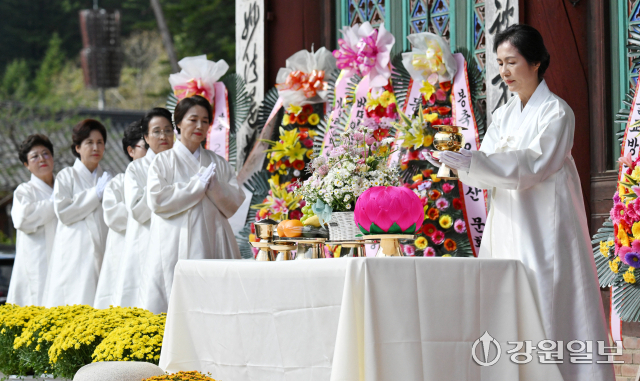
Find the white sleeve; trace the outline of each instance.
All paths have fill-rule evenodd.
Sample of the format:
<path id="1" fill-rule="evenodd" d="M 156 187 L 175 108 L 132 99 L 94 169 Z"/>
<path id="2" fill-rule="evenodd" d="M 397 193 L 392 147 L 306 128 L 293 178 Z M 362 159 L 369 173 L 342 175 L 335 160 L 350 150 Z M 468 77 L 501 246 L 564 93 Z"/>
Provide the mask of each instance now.
<path id="1" fill-rule="evenodd" d="M 118 175 L 108 183 L 105 189 L 102 202 L 104 214 L 104 219 L 107 226 L 111 229 L 117 232 L 122 232 L 126 230 L 128 215 L 124 200 L 123 187 L 123 175 Z"/>
<path id="2" fill-rule="evenodd" d="M 495 149 L 495 145 L 499 140 L 500 133 L 499 132 L 499 126 L 495 118 L 485 134 L 479 151 L 487 153 L 492 153 Z M 482 189 L 489 189 L 494 187 L 482 180 L 484 179 L 473 176 L 469 176 L 469 172 L 458 170 L 458 176 L 461 182 L 466 185 Z"/>
<path id="3" fill-rule="evenodd" d="M 101 202 L 97 195 L 94 187 L 87 188 L 78 193 L 74 194 L 73 190 L 74 186 L 74 182 L 73 175 L 67 171 L 62 170 L 56 179 L 54 187 L 54 209 L 56 214 L 61 222 L 67 226 L 82 220 L 92 213 L 96 208 L 100 206 Z"/>
<path id="4" fill-rule="evenodd" d="M 476 182 L 498 188 L 517 190 L 527 189 L 543 181 L 561 169 L 572 147 L 575 124 L 573 112 L 567 107 L 557 103 L 552 105 L 546 110 L 541 110 L 542 116 L 538 123 L 539 134 L 535 137 L 527 148 L 518 150 L 497 153 L 473 152 L 470 170 L 461 179 L 471 180 L 470 185 Z"/>
<path id="5" fill-rule="evenodd" d="M 138 183 L 138 177 L 133 165 L 129 165 L 124 176 L 124 195 L 126 207 L 131 213 L 131 216 L 138 222 L 142 224 L 149 220 L 151 216 L 151 210 L 147 202 L 146 183 L 142 184 Z"/>
<path id="6" fill-rule="evenodd" d="M 227 219 L 232 217 L 241 206 L 246 196 L 240 188 L 234 171 L 230 164 L 221 157 L 219 161 L 214 159 L 216 166 L 215 174 L 212 180 L 209 188 L 206 193 L 208 197 Z"/>
<path id="7" fill-rule="evenodd" d="M 168 168 L 163 157 L 159 155 L 153 161 L 149 169 L 147 184 L 147 202 L 152 212 L 163 218 L 168 218 L 188 210 L 198 204 L 204 196 L 206 188 L 202 183 L 198 174 L 192 176 L 188 182 L 179 182 L 177 183 L 173 181 L 172 168 Z M 200 172 L 204 171 L 205 168 L 201 168 Z"/>
<path id="8" fill-rule="evenodd" d="M 39 227 L 44 225 L 49 222 L 52 218 L 56 218 L 53 206 L 53 202 L 49 198 L 41 200 L 35 200 L 34 196 L 23 186 L 19 186 L 14 193 L 13 202 L 11 212 L 11 216 L 15 229 L 19 230 L 27 234 L 35 233 Z"/>

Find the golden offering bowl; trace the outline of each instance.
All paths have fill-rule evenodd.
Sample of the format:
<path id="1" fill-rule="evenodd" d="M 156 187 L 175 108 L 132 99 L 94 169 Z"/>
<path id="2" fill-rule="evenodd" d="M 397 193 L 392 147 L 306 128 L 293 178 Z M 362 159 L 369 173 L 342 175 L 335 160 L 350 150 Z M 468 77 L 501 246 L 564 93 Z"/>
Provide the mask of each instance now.
<path id="1" fill-rule="evenodd" d="M 445 125 L 436 125 L 432 127 L 438 130 L 434 137 L 433 144 L 436 149 L 441 152 L 444 151 L 448 151 L 457 152 L 464 147 L 465 142 L 464 137 L 461 131 L 468 129 L 464 127 Z M 439 178 L 447 180 L 459 178 L 444 164 L 442 164 L 438 171 L 437 176 Z M 439 152 L 434 154 L 434 157 L 439 158 Z"/>
<path id="2" fill-rule="evenodd" d="M 269 219 L 264 219 L 253 223 L 256 231 L 256 236 L 262 240 L 271 241 L 273 237 L 276 227 L 278 223 L 276 221 Z"/>
<path id="3" fill-rule="evenodd" d="M 277 245 L 272 244 L 271 246 L 270 244 L 270 249 L 274 251 L 277 251 L 278 253 L 275 260 L 277 261 L 281 261 L 292 260 L 294 255 L 290 252 L 297 249 L 295 244 L 275 244 Z"/>
<path id="4" fill-rule="evenodd" d="M 259 249 L 259 250 L 256 256 L 256 261 L 274 261 L 274 257 L 273 252 L 269 246 L 273 244 L 270 242 L 250 242 L 250 244 L 254 247 Z"/>

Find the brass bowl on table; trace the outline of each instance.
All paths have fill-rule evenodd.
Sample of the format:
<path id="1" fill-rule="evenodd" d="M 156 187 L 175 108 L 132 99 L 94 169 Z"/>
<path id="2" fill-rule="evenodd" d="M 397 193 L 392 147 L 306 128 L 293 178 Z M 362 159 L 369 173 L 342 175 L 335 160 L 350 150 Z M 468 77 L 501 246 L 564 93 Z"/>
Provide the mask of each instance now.
<path id="1" fill-rule="evenodd" d="M 441 152 L 446 151 L 457 152 L 464 147 L 465 141 L 462 131 L 468 129 L 464 127 L 445 125 L 437 125 L 431 126 L 439 131 L 434 135 L 433 146 L 440 152 L 434 153 L 434 157 L 439 158 Z M 459 178 L 444 164 L 442 164 L 437 173 L 437 177 L 442 179 L 449 180 Z"/>

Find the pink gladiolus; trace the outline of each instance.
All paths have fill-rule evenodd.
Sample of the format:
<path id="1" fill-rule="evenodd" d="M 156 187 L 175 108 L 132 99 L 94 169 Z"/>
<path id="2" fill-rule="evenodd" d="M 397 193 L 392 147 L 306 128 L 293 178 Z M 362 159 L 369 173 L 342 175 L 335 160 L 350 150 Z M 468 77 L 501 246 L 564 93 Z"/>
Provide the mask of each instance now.
<path id="1" fill-rule="evenodd" d="M 400 232 L 404 232 L 413 226 L 417 229 L 421 226 L 424 218 L 424 213 L 422 203 L 417 195 L 410 190 L 404 187 L 388 187 L 380 186 L 368 189 L 358 198 L 355 208 L 355 222 L 363 229 L 367 232 L 371 232 L 372 224 L 374 224 L 384 232 L 388 232 L 394 223 L 400 228 Z"/>
<path id="2" fill-rule="evenodd" d="M 618 161 L 626 166 L 631 168 L 633 165 L 633 160 L 630 152 L 625 155 L 619 158 Z"/>

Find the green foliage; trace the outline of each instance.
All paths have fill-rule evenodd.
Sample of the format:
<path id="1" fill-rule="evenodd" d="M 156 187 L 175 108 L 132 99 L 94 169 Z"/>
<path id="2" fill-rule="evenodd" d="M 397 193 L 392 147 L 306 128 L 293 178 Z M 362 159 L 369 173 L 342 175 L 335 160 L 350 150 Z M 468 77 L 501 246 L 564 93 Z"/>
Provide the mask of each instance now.
<path id="1" fill-rule="evenodd" d="M 198 0 L 164 0 L 162 3 L 168 26 L 173 36 L 178 57 L 206 54 L 208 58 L 217 61 L 223 58 L 230 66 L 229 72 L 235 71 L 235 2 L 226 0 L 213 0 L 205 2 Z"/>
<path id="2" fill-rule="evenodd" d="M 44 57 L 35 77 L 34 86 L 35 94 L 37 98 L 41 98 L 46 97 L 49 93 L 54 79 L 61 71 L 64 64 L 65 58 L 61 49 L 61 45 L 62 41 L 56 32 L 49 41 L 49 45 Z"/>

